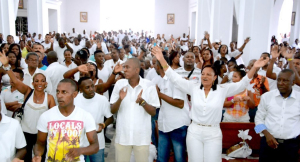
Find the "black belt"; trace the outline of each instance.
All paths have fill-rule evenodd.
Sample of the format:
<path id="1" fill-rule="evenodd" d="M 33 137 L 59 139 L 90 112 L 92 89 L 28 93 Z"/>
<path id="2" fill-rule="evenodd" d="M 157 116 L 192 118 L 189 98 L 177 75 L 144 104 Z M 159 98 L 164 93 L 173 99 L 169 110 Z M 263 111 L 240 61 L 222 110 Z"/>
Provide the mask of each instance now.
<path id="1" fill-rule="evenodd" d="M 288 139 L 280 139 L 276 138 L 277 142 L 279 143 L 283 143 L 290 142 L 288 143 L 293 142 L 298 142 L 298 137 L 294 137 L 296 138 Z"/>

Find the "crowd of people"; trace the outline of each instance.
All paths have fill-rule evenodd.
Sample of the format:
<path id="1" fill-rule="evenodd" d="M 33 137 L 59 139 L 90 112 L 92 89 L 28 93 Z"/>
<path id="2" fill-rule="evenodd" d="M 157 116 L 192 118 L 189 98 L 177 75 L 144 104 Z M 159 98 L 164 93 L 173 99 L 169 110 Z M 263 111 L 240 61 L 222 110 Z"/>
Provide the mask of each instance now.
<path id="1" fill-rule="evenodd" d="M 260 145 L 259 160 L 263 162 L 276 161 L 298 161 L 300 126 L 300 45 L 297 38 L 291 47 L 285 39 L 279 44 L 275 37 L 272 37 L 270 51 L 262 51 L 261 56 L 246 63 L 242 60 L 243 51 L 250 41 L 250 37 L 246 38 L 241 47 L 237 47 L 237 42 L 232 41 L 229 46 L 218 40 L 212 41 L 206 31 L 200 45 L 185 34 L 178 38 L 165 38 L 165 34 L 154 36 L 145 31 L 135 33 L 131 30 L 87 33 L 84 29 L 80 35 L 73 28 L 71 33 L 48 32 L 43 39 L 41 34 L 29 33 L 15 37 L 8 35 L 5 40 L 0 32 L 0 65 L 1 94 L 0 133 L 0 162 L 20 162 L 23 158 L 25 162 L 54 161 L 88 161 L 93 162 L 104 161 L 105 142 L 111 142 L 105 135 L 106 126 L 113 124 L 116 130 L 114 145 L 115 149 L 115 162 L 130 162 L 132 151 L 136 162 L 147 162 L 149 155 L 149 147 L 152 143 L 157 148 L 157 162 L 168 162 L 171 150 L 177 162 L 189 161 L 194 162 L 220 162 L 222 157 L 222 133 L 219 122 L 255 122 L 255 131 L 262 136 Z M 21 107 L 23 114 L 20 122 L 14 119 Z"/>

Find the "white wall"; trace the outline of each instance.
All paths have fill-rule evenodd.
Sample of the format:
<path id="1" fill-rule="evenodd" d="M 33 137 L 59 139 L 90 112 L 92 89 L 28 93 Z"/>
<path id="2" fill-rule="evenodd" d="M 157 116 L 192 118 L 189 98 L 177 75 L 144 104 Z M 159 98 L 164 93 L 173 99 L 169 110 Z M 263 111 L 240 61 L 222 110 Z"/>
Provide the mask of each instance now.
<path id="1" fill-rule="evenodd" d="M 77 33 L 82 33 L 84 29 L 88 29 L 87 30 L 88 35 L 90 31 L 98 31 L 100 28 L 100 0 L 83 0 L 85 1 L 79 0 L 63 0 L 62 3 L 61 9 L 62 13 L 61 12 L 62 18 L 62 25 L 61 27 L 62 31 L 71 32 L 73 27 L 74 28 L 75 28 Z M 88 12 L 88 22 L 80 22 L 80 12 Z M 118 12 L 113 10 L 112 10 L 112 12 Z"/>
<path id="2" fill-rule="evenodd" d="M 48 13 L 49 27 L 49 31 L 58 31 L 58 27 L 57 14 L 57 10 L 52 9 L 48 9 Z"/>
<path id="3" fill-rule="evenodd" d="M 175 39 L 176 38 L 180 36 L 182 37 L 183 32 L 184 33 L 188 34 L 188 22 L 189 20 L 188 15 L 189 17 L 188 11 L 189 1 L 185 0 L 155 0 L 155 24 L 154 37 L 156 37 L 156 34 L 165 34 L 165 38 L 168 39 L 172 33 Z M 175 15 L 175 23 L 173 24 L 167 24 L 167 14 L 170 13 L 174 13 Z"/>
<path id="4" fill-rule="evenodd" d="M 27 17 L 27 1 L 29 0 L 23 0 L 23 9 L 18 9 L 17 14 L 18 17 Z"/>

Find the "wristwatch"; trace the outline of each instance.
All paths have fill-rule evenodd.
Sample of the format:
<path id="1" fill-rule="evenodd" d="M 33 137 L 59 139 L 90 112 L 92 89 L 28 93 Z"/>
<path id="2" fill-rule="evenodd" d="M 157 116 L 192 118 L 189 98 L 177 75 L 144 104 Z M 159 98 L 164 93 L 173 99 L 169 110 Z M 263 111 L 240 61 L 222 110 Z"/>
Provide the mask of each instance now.
<path id="1" fill-rule="evenodd" d="M 234 99 L 232 99 L 231 102 L 234 103 Z"/>
<path id="2" fill-rule="evenodd" d="M 9 63 L 7 67 L 3 66 L 2 66 L 4 70 L 9 71 L 11 69 L 11 65 Z"/>

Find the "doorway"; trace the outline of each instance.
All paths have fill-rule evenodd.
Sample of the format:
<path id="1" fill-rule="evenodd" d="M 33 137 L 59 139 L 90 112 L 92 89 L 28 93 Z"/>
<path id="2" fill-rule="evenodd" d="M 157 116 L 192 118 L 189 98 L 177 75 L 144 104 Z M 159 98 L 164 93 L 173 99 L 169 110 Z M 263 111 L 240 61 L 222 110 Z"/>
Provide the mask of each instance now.
<path id="1" fill-rule="evenodd" d="M 58 31 L 58 23 L 57 14 L 57 10 L 55 9 L 48 9 L 48 15 L 49 27 L 49 31 Z"/>

